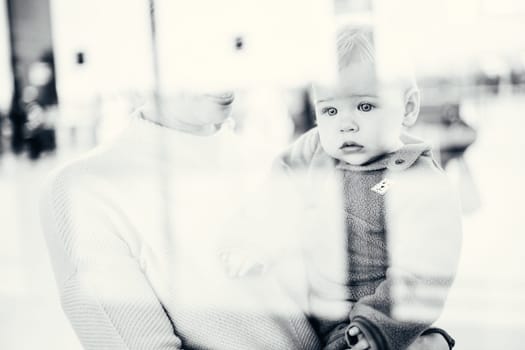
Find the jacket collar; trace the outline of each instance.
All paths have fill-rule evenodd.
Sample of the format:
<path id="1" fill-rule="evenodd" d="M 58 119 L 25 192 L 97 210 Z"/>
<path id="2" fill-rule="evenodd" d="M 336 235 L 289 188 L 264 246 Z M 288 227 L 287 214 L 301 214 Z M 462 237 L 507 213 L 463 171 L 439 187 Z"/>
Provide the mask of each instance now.
<path id="1" fill-rule="evenodd" d="M 427 144 L 420 139 L 407 133 L 401 134 L 401 139 L 404 144 L 404 146 L 395 152 L 387 154 L 384 156 L 370 163 L 362 165 L 355 165 L 349 164 L 343 161 L 337 161 L 336 168 L 345 170 L 356 171 L 368 171 L 388 169 L 394 171 L 398 171 L 406 169 L 412 166 L 417 161 L 420 156 L 425 155 L 430 156 L 431 152 L 431 146 Z"/>

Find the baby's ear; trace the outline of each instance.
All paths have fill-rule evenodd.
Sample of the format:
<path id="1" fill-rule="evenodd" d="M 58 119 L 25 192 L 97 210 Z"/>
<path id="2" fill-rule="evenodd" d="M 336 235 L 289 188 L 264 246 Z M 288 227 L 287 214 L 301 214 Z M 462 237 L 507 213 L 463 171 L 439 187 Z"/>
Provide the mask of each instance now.
<path id="1" fill-rule="evenodd" d="M 405 97 L 404 106 L 405 112 L 403 120 L 403 126 L 408 127 L 412 126 L 416 121 L 419 113 L 420 105 L 420 91 L 416 88 L 411 88 L 406 92 Z"/>

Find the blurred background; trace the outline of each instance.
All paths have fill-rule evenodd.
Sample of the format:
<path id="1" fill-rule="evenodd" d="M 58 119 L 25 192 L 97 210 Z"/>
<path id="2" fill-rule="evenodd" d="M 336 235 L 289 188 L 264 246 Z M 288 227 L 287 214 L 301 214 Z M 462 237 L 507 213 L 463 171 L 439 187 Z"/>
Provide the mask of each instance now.
<path id="1" fill-rule="evenodd" d="M 524 159 L 525 69 L 525 1 L 517 0 L 424 0 L 376 1 L 368 0 L 296 1 L 266 1 L 264 10 L 275 15 L 273 22 L 237 0 L 179 1 L 155 0 L 0 0 L 0 319 L 0 349 L 81 349 L 61 308 L 38 216 L 38 197 L 41 182 L 51 169 L 108 140 L 124 127 L 132 111 L 161 84 L 210 84 L 240 88 L 233 115 L 239 133 L 268 162 L 288 143 L 315 124 L 306 82 L 314 78 L 331 79 L 331 24 L 342 22 L 373 24 L 383 71 L 395 71 L 396 63 L 411 59 L 422 94 L 421 114 L 413 132 L 433 142 L 439 160 L 460 192 L 464 219 L 464 245 L 458 275 L 439 323 L 457 339 L 457 349 L 522 349 L 525 342 L 525 223 L 521 219 L 525 168 L 519 159 Z M 176 49 L 184 36 L 196 42 L 214 33 L 214 47 L 182 46 L 194 56 Z M 205 69 L 197 65 L 214 56 L 219 62 L 198 79 L 190 73 Z M 267 70 L 252 69 L 266 62 Z M 151 4 L 164 11 L 151 12 Z M 222 67 L 237 67 L 236 73 Z M 191 61 L 188 57 L 204 58 Z"/>

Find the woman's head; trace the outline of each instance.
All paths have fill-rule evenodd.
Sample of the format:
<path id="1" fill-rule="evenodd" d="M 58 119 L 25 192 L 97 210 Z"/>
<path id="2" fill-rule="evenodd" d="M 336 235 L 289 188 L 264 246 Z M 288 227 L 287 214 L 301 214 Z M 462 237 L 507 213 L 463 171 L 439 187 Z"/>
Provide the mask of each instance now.
<path id="1" fill-rule="evenodd" d="M 232 106 L 235 96 L 233 92 L 229 91 L 220 92 L 216 91 L 202 91 L 186 90 L 167 94 L 161 94 L 155 101 L 156 106 L 145 113 L 147 118 L 166 126 L 183 131 L 198 134 L 210 134 L 216 131 L 219 125 L 223 123 L 231 114 Z"/>
<path id="2" fill-rule="evenodd" d="M 225 91 L 221 92 L 215 91 L 192 91 L 188 90 L 169 97 L 165 97 L 161 99 L 162 112 L 179 120 L 196 125 L 221 124 L 224 120 L 230 116 L 235 95 L 230 91 Z"/>

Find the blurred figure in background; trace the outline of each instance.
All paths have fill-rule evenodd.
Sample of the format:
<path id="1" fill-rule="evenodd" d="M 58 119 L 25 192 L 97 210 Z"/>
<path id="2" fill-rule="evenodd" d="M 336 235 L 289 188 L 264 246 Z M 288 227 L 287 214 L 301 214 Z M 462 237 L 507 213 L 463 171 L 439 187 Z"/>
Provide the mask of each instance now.
<path id="1" fill-rule="evenodd" d="M 42 54 L 39 59 L 30 69 L 29 73 L 30 77 L 30 82 L 38 89 L 34 101 L 44 108 L 48 108 L 55 107 L 58 103 L 58 98 L 56 88 L 55 65 L 53 53 L 51 49 L 47 49 Z"/>
<path id="2" fill-rule="evenodd" d="M 20 154 L 24 150 L 25 132 L 25 128 L 28 118 L 26 110 L 22 100 L 22 74 L 21 70 L 17 64 L 15 58 L 15 63 L 13 63 L 14 71 L 13 84 L 14 82 L 13 92 L 10 107 L 8 114 L 8 120 L 10 121 L 12 129 L 11 146 L 12 151 L 16 154 Z"/>
<path id="3" fill-rule="evenodd" d="M 411 132 L 423 138 L 430 143 L 437 152 L 437 160 L 440 165 L 450 176 L 459 191 L 462 209 L 465 214 L 471 213 L 479 209 L 481 201 L 479 197 L 479 191 L 476 185 L 469 166 L 465 158 L 465 154 L 475 142 L 477 138 L 477 130 L 461 116 L 461 102 L 445 102 L 437 96 L 429 95 L 426 99 L 433 101 L 433 104 L 426 104 L 421 107 L 419 122 L 411 128 Z"/>
<path id="4" fill-rule="evenodd" d="M 43 52 L 38 61 L 32 64 L 29 69 L 29 81 L 31 85 L 24 89 L 24 99 L 28 110 L 27 143 L 29 151 L 29 155 L 31 159 L 37 159 L 42 152 L 52 151 L 56 148 L 55 133 L 53 126 L 56 122 L 58 98 L 56 89 L 55 70 L 54 59 L 52 50 L 48 49 Z"/>

